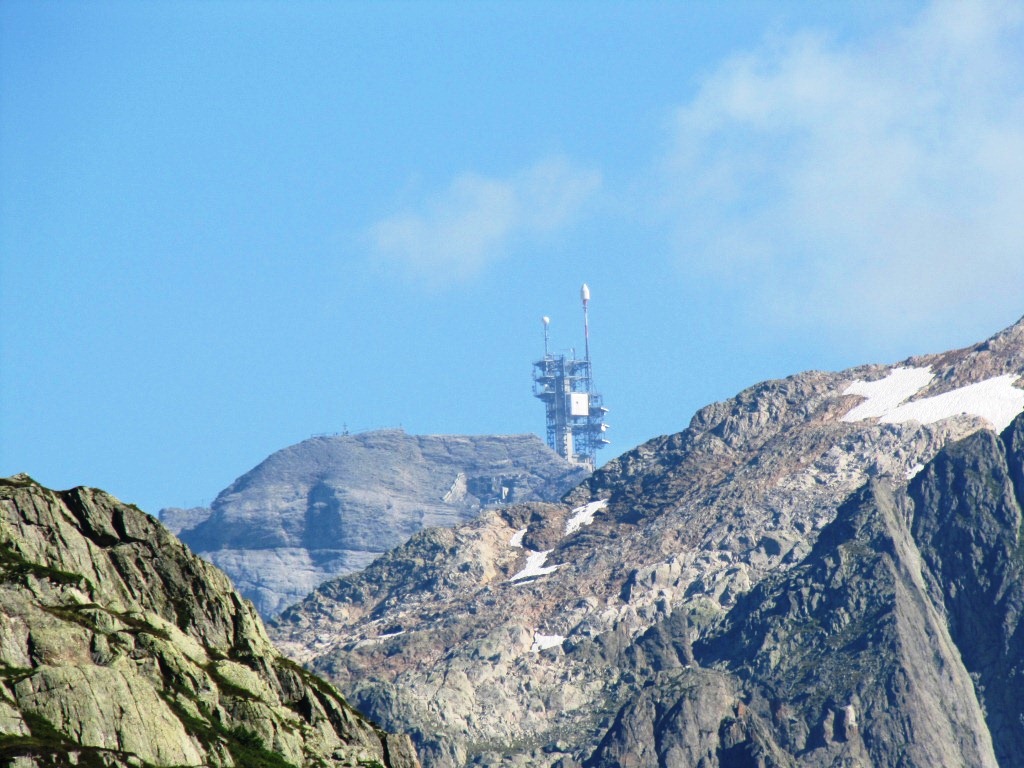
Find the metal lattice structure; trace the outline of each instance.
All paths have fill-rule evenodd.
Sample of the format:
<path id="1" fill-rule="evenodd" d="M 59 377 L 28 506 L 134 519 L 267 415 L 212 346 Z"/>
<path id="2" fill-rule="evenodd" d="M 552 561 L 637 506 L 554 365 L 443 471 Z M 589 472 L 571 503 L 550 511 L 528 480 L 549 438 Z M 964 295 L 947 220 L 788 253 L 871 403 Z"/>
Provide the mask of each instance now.
<path id="1" fill-rule="evenodd" d="M 584 314 L 585 356 L 581 359 L 572 354 L 551 354 L 548 349 L 548 336 L 549 318 L 543 318 L 545 349 L 543 358 L 533 364 L 533 394 L 545 404 L 546 424 L 546 437 L 548 445 L 571 464 L 585 466 L 593 470 L 595 466 L 596 452 L 611 442 L 603 436 L 609 427 L 603 422 L 608 409 L 603 406 L 602 396 L 594 390 L 589 344 L 589 329 L 588 306 L 590 295 L 588 286 L 584 284 L 581 290 Z"/>

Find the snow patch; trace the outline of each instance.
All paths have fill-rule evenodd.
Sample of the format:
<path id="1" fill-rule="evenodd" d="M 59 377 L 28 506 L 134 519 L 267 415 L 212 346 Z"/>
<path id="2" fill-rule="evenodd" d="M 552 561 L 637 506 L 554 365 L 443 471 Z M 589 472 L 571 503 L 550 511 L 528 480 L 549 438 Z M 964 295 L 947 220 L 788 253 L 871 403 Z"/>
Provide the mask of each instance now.
<path id="1" fill-rule="evenodd" d="M 358 648 L 375 645 L 387 639 L 402 635 L 406 633 L 405 629 L 391 633 L 382 634 L 374 637 L 365 638 L 360 640 L 356 643 L 356 647 Z"/>
<path id="2" fill-rule="evenodd" d="M 608 499 L 596 501 L 591 502 L 581 507 L 577 507 L 572 510 L 573 514 L 566 522 L 565 532 L 566 536 L 579 530 L 582 526 L 592 524 L 594 519 L 594 514 L 599 510 L 608 506 Z"/>
<path id="3" fill-rule="evenodd" d="M 528 555 L 526 566 L 520 571 L 509 579 L 510 582 L 546 575 L 552 573 L 565 564 L 558 564 L 550 566 L 544 566 L 545 561 L 552 550 L 545 550 L 547 551 L 535 552 Z"/>
<path id="4" fill-rule="evenodd" d="M 924 469 L 924 465 L 917 463 L 915 465 L 906 471 L 905 476 L 908 480 L 912 479 Z"/>
<path id="5" fill-rule="evenodd" d="M 513 535 L 509 541 L 509 546 L 515 548 L 522 548 L 523 546 L 522 542 L 528 528 L 524 528 L 519 530 Z"/>
<path id="6" fill-rule="evenodd" d="M 1021 377 L 1015 374 L 1005 374 L 941 394 L 910 402 L 904 402 L 923 388 L 934 377 L 929 368 L 896 368 L 884 379 L 873 382 L 856 381 L 842 393 L 863 395 L 867 400 L 855 407 L 843 417 L 843 421 L 851 422 L 869 418 L 878 418 L 884 423 L 902 423 L 910 421 L 928 424 L 959 415 L 974 415 L 985 419 L 998 431 L 1005 429 L 1014 418 L 1024 410 L 1024 391 L 1012 385 Z"/>
<path id="7" fill-rule="evenodd" d="M 1024 410 L 1024 390 L 1012 386 L 1020 377 L 1015 374 L 1006 374 L 938 395 L 900 405 L 882 417 L 882 421 L 888 423 L 901 423 L 913 420 L 925 424 L 936 422 L 942 419 L 963 414 L 977 415 L 986 420 L 1000 432 L 1005 429 L 1016 416 Z"/>
<path id="8" fill-rule="evenodd" d="M 843 417 L 843 421 L 852 422 L 868 418 L 882 417 L 911 397 L 926 386 L 934 376 L 929 368 L 895 368 L 884 378 L 873 382 L 855 381 L 842 394 L 847 395 L 860 395 L 868 399 L 855 407 Z"/>
<path id="9" fill-rule="evenodd" d="M 534 632 L 534 641 L 531 647 L 530 651 L 536 653 L 546 649 L 561 646 L 565 640 L 565 636 L 555 635 L 545 635 L 538 632 Z"/>

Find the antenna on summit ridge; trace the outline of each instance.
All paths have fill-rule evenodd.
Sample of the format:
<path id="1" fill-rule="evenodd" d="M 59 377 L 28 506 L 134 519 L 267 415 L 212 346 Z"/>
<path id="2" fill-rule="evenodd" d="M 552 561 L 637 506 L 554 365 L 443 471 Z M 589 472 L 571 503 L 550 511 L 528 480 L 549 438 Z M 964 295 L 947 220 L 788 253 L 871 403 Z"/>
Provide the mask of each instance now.
<path id="1" fill-rule="evenodd" d="M 595 466 L 596 451 L 610 442 L 602 436 L 609 427 L 603 421 L 608 409 L 603 407 L 601 395 L 594 391 L 590 356 L 588 307 L 590 299 L 590 288 L 584 282 L 580 292 L 584 315 L 585 359 L 577 359 L 575 353 L 554 355 L 549 352 L 549 317 L 543 317 L 544 333 L 544 358 L 534 363 L 533 388 L 534 395 L 543 401 L 545 406 L 548 445 L 572 465 L 583 466 L 593 470 Z"/>

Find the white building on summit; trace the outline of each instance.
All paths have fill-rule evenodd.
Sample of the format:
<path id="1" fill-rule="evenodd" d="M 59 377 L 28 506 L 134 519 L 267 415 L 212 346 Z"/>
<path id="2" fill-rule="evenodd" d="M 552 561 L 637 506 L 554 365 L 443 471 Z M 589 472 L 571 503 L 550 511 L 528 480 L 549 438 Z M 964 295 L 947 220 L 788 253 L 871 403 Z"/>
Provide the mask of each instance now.
<path id="1" fill-rule="evenodd" d="M 609 426 L 603 422 L 608 409 L 603 406 L 602 397 L 594 390 L 589 343 L 589 325 L 588 308 L 590 297 L 589 287 L 584 283 L 581 289 L 585 337 L 585 356 L 581 359 L 577 358 L 574 350 L 568 355 L 550 353 L 548 347 L 549 318 L 544 316 L 544 357 L 533 364 L 533 391 L 535 396 L 544 402 L 546 415 L 546 436 L 548 445 L 571 464 L 595 469 L 596 451 L 610 443 L 604 436 Z"/>

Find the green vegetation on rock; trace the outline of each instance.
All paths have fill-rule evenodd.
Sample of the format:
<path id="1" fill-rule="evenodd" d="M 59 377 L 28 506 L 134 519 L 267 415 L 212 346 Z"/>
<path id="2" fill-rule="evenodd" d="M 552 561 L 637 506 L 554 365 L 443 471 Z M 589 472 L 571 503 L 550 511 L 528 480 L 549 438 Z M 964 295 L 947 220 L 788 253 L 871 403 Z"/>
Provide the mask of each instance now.
<path id="1" fill-rule="evenodd" d="M 386 768 L 411 768 L 418 765 L 408 740 L 383 733 L 348 706 L 334 689 L 281 657 L 271 644 L 253 607 L 237 595 L 224 575 L 192 554 L 155 520 L 101 492 L 84 487 L 56 494 L 20 475 L 0 483 L 0 764 L 26 766 L 102 766 L 106 768 L 228 768 L 337 768 L 377 763 Z"/>

